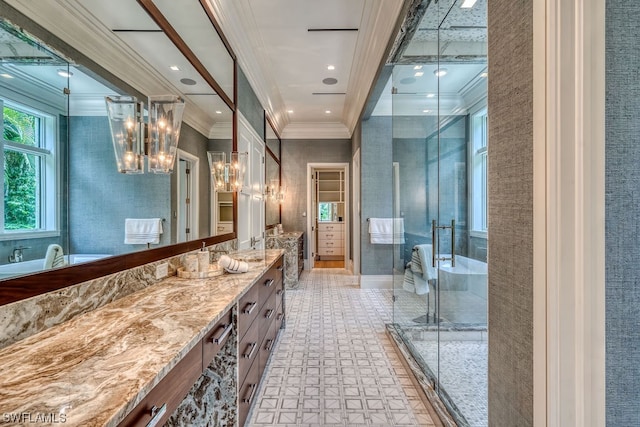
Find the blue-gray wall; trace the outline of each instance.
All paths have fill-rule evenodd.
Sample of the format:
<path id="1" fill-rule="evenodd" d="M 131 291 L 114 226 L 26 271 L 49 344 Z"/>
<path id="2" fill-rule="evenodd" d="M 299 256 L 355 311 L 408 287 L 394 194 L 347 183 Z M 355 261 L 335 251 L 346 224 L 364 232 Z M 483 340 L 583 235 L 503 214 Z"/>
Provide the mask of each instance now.
<path id="1" fill-rule="evenodd" d="M 533 424 L 533 146 L 533 1 L 494 0 L 488 2 L 488 64 L 489 68 L 488 91 L 489 142 L 488 151 L 489 222 L 488 227 L 488 287 L 489 339 L 488 376 L 489 425 L 526 427 Z"/>
<path id="2" fill-rule="evenodd" d="M 393 245 L 376 244 L 372 245 L 369 238 L 367 218 L 389 218 L 393 216 L 392 205 L 392 118 L 376 116 L 362 122 L 361 151 L 361 255 L 361 275 L 391 275 L 393 271 Z"/>
<path id="3" fill-rule="evenodd" d="M 640 14 L 640 3 L 636 0 L 607 0 L 606 5 L 606 174 L 606 226 L 605 230 L 606 242 L 605 258 L 606 266 L 606 425 L 611 426 L 640 426 L 640 330 L 640 232 L 638 217 L 640 210 L 640 122 L 637 117 L 640 112 L 640 28 L 637 23 L 637 18 Z"/>
<path id="4" fill-rule="evenodd" d="M 309 250 L 308 246 L 307 217 L 302 213 L 311 214 L 307 209 L 307 184 L 311 178 L 307 176 L 307 163 L 351 163 L 351 140 L 336 139 L 338 140 L 282 140 L 282 147 L 281 164 L 283 185 L 287 186 L 286 198 L 282 206 L 281 220 L 285 231 L 305 231 L 305 258 L 308 258 Z"/>
<path id="5" fill-rule="evenodd" d="M 238 93 L 237 108 L 249 122 L 261 138 L 263 141 L 265 138 L 265 125 L 264 110 L 253 89 L 247 79 L 243 71 L 238 65 L 237 81 L 238 89 Z"/>
<path id="6" fill-rule="evenodd" d="M 71 253 L 95 253 L 118 254 L 145 249 L 147 245 L 124 245 L 124 228 L 125 218 L 141 218 L 158 217 L 166 219 L 160 245 L 171 244 L 171 203 L 170 184 L 171 176 L 148 173 L 137 175 L 122 174 L 117 172 L 109 126 L 107 117 L 85 117 L 75 116 L 70 118 L 69 127 L 70 140 L 69 145 L 69 217 L 70 231 L 69 236 Z"/>

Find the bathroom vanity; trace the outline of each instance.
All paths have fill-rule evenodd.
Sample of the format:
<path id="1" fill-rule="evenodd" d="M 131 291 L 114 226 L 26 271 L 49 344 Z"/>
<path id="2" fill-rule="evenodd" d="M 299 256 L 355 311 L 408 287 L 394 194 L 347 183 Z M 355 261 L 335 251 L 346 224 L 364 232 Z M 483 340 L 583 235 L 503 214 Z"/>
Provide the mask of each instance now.
<path id="1" fill-rule="evenodd" d="M 298 289 L 299 279 L 304 267 L 304 233 L 301 231 L 294 231 L 278 234 L 270 234 L 266 236 L 266 247 L 272 249 L 284 249 L 285 253 L 284 255 L 285 269 L 284 284 L 287 289 Z"/>
<path id="2" fill-rule="evenodd" d="M 3 425 L 21 425 L 39 419 L 56 420 L 70 426 L 98 426 L 177 425 L 188 419 L 217 419 L 221 425 L 244 425 L 265 367 L 284 320 L 283 250 L 265 250 L 240 252 L 232 255 L 249 263 L 248 273 L 226 275 L 207 279 L 183 279 L 174 276 L 8 346 L 0 351 L 0 365 L 5 375 L 0 376 L 0 413 L 4 414 Z"/>

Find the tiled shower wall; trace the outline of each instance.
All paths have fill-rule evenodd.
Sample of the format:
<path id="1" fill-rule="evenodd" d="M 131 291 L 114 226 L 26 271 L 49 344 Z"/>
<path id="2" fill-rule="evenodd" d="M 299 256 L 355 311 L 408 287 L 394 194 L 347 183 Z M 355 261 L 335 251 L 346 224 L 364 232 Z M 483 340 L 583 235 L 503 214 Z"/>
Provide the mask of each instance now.
<path id="1" fill-rule="evenodd" d="M 638 82 L 638 70 L 640 66 L 640 35 L 637 24 L 637 17 L 640 12 L 640 3 L 636 0 L 606 0 L 606 7 L 606 117 L 606 163 L 605 234 L 606 242 L 605 259 L 606 271 L 606 425 L 625 426 L 638 425 L 640 421 L 640 370 L 640 352 L 636 351 L 640 343 L 640 277 L 638 266 L 640 255 L 640 230 L 638 226 L 638 215 L 640 211 L 640 169 L 638 161 L 640 157 L 640 123 L 637 118 L 640 111 L 640 86 Z"/>
<path id="2" fill-rule="evenodd" d="M 490 77 L 488 82 L 489 136 L 488 156 L 490 162 L 488 179 L 489 193 L 488 255 L 489 321 L 489 426 L 530 426 L 533 422 L 533 112 L 532 104 L 533 96 L 533 1 L 496 0 L 488 3 L 488 60 Z"/>

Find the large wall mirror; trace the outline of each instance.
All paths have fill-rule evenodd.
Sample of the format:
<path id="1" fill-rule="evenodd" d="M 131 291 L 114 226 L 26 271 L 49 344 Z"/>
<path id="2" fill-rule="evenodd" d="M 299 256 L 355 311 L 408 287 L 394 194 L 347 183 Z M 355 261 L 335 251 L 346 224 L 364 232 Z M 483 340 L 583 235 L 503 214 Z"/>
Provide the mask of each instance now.
<path id="1" fill-rule="evenodd" d="M 221 140 L 233 147 L 234 127 L 234 56 L 224 39 L 219 36 L 213 19 L 204 8 L 180 8 L 171 1 L 141 1 L 126 23 L 114 7 L 95 2 L 90 5 L 103 22 L 144 61 L 159 70 L 170 63 L 181 71 L 165 75 L 168 82 L 187 103 L 178 147 L 179 155 L 171 175 L 151 174 L 130 175 L 117 173 L 105 102 L 105 95 L 131 94 L 146 102 L 146 95 L 165 95 L 161 93 L 141 94 L 127 85 L 122 90 L 108 78 L 121 82 L 106 70 L 87 69 L 82 63 L 95 64 L 86 58 L 71 62 L 21 29 L 29 30 L 29 18 L 22 17 L 14 24 L 0 14 L 0 102 L 4 123 L 3 142 L 5 200 L 0 218 L 0 292 L 39 281 L 34 274 L 52 266 L 45 263 L 48 248 L 55 244 L 63 250 L 65 264 L 92 263 L 82 272 L 65 267 L 66 275 L 51 276 L 56 286 L 49 290 L 108 274 L 188 250 L 206 240 L 209 244 L 224 240 L 210 237 L 219 234 L 212 227 L 212 199 L 207 152 Z M 126 218 L 161 218 L 163 231 L 157 244 L 133 245 L 124 243 L 124 222 Z M 190 44 L 190 52 L 168 35 L 163 23 Z M 235 238 L 232 228 L 221 237 Z M 60 40 L 45 34 L 47 40 L 62 44 Z M 186 200 L 198 202 L 196 206 L 185 206 Z M 13 278 L 31 274 L 21 282 Z M 24 297 L 5 298 L 3 293 L 0 302 Z M 118 255 L 139 254 L 125 259 Z M 35 33 L 43 37 L 41 27 Z M 50 275 L 39 279 L 45 283 Z"/>
<path id="2" fill-rule="evenodd" d="M 267 191 L 265 199 L 265 224 L 267 228 L 271 228 L 280 223 L 281 223 L 281 203 L 286 196 L 286 192 L 281 183 L 280 158 L 280 140 L 272 125 L 270 120 L 267 119 L 265 124 L 266 130 L 265 178 L 265 183 Z"/>

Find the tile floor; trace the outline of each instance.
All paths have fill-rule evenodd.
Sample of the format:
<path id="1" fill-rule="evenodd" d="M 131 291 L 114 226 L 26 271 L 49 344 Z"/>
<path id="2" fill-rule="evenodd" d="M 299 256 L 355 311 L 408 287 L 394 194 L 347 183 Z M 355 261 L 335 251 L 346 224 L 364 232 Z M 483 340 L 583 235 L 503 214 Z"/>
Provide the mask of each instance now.
<path id="1" fill-rule="evenodd" d="M 357 278 L 340 269 L 317 269 L 303 274 L 299 290 L 287 290 L 287 326 L 277 344 L 260 389 L 248 426 L 381 426 L 430 426 L 434 425 L 419 395 L 385 331 L 385 324 L 392 320 L 391 290 L 361 290 L 357 284 Z"/>

